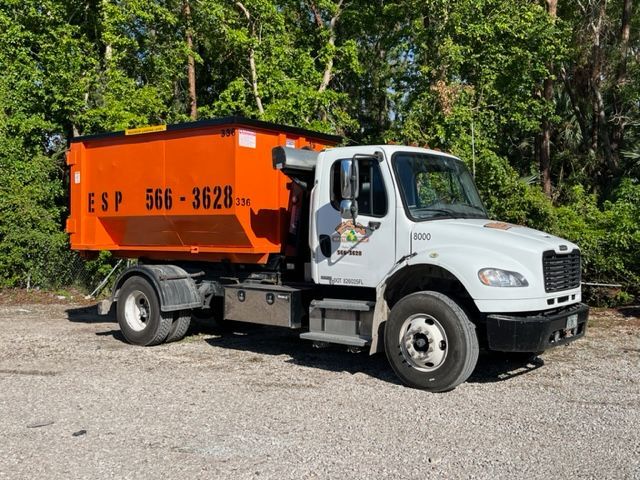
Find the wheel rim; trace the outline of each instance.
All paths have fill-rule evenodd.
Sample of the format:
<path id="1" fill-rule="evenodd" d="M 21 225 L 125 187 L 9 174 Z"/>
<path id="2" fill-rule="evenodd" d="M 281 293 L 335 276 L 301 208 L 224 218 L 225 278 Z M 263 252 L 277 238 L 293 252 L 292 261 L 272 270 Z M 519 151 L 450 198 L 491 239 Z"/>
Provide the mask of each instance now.
<path id="1" fill-rule="evenodd" d="M 147 297 L 141 290 L 133 290 L 128 296 L 125 302 L 124 313 L 125 320 L 128 326 L 135 331 L 141 331 L 145 329 L 150 316 L 150 305 Z"/>
<path id="2" fill-rule="evenodd" d="M 399 338 L 399 342 L 402 354 L 407 363 L 417 370 L 428 372 L 435 370 L 440 367 L 446 358 L 448 350 L 448 343 L 446 334 L 443 327 L 433 316 L 421 313 L 411 316 L 405 320 L 400 330 Z"/>

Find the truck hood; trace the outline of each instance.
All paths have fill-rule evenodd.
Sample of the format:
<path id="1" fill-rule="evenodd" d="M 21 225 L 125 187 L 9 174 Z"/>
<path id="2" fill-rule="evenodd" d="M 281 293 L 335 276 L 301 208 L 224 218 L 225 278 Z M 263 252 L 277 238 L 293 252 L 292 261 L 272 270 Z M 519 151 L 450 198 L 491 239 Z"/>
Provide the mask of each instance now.
<path id="1" fill-rule="evenodd" d="M 568 298 L 565 303 L 580 301 L 580 287 L 567 291 L 547 294 L 545 290 L 543 266 L 543 252 L 552 250 L 561 255 L 571 253 L 578 246 L 562 238 L 530 228 L 486 219 L 444 219 L 415 223 L 412 228 L 411 239 L 411 254 L 407 264 L 432 264 L 440 266 L 448 271 L 461 281 L 474 300 L 485 300 L 505 303 L 504 307 L 512 311 L 525 311 L 542 310 L 556 304 L 554 298 L 558 296 Z M 481 268 L 496 268 L 520 273 L 528 280 L 528 287 L 516 288 L 499 288 L 482 285 L 476 276 Z M 502 306 L 483 306 L 480 311 L 501 311 Z M 511 306 L 505 305 L 510 301 L 516 302 Z M 523 299 L 530 299 L 524 302 L 516 303 Z"/>
<path id="2" fill-rule="evenodd" d="M 432 230 L 439 231 L 445 236 L 452 235 L 473 242 L 476 246 L 494 249 L 502 247 L 533 253 L 541 253 L 548 250 L 553 250 L 559 253 L 565 253 L 579 247 L 566 240 L 548 233 L 523 226 L 486 219 L 449 219 L 440 221 L 434 220 Z M 416 224 L 417 228 L 425 224 Z"/>

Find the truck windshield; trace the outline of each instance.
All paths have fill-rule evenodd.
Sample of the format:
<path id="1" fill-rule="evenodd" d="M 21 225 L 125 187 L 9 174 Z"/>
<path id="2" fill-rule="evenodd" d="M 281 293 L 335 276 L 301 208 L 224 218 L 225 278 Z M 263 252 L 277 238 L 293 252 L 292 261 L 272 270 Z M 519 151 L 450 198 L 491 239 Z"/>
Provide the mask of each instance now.
<path id="1" fill-rule="evenodd" d="M 414 221 L 449 218 L 487 218 L 487 214 L 477 191 L 471 175 L 462 161 L 451 157 L 429 154 L 410 152 L 398 152 L 393 157 L 394 169 L 400 185 L 403 201 L 408 214 Z"/>

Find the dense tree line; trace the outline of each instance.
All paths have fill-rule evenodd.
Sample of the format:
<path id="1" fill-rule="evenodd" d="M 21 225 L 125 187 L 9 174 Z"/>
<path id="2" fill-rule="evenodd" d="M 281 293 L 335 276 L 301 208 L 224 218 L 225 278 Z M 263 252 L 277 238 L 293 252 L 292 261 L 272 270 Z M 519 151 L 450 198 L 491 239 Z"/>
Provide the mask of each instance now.
<path id="1" fill-rule="evenodd" d="M 640 15 L 630 0 L 500 0 L 394 0 L 0 0 L 0 285 L 62 281 L 67 248 L 62 228 L 66 214 L 64 155 L 67 140 L 73 136 L 138 126 L 236 114 L 341 134 L 347 144 L 393 142 L 424 145 L 449 151 L 465 159 L 474 171 L 485 202 L 493 216 L 557 233 L 578 242 L 584 250 L 585 280 L 624 284 L 620 302 L 637 293 L 640 276 Z"/>

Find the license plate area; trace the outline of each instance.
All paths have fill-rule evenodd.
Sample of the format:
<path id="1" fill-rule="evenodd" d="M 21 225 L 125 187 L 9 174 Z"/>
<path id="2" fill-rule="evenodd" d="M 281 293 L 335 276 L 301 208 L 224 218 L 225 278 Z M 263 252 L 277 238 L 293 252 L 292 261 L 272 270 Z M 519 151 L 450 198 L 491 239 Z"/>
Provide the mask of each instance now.
<path id="1" fill-rule="evenodd" d="M 569 315 L 566 319 L 564 328 L 553 332 L 550 338 L 550 344 L 557 344 L 559 341 L 566 340 L 581 334 L 584 330 L 584 327 L 578 329 L 578 313 Z"/>

